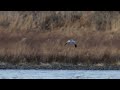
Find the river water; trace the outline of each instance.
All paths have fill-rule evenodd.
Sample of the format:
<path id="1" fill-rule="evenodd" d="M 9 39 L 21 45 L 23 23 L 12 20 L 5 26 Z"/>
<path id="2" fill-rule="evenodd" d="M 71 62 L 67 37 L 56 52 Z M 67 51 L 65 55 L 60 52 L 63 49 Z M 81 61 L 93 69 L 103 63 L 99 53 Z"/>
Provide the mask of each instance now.
<path id="1" fill-rule="evenodd" d="M 0 70 L 0 79 L 120 79 L 120 70 Z"/>

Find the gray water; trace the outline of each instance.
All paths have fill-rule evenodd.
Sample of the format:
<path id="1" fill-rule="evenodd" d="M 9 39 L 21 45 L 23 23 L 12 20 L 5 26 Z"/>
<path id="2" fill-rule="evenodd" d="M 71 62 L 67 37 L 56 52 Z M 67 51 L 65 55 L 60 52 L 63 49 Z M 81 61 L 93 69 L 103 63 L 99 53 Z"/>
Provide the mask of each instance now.
<path id="1" fill-rule="evenodd" d="M 120 79 L 120 70 L 0 70 L 0 79 Z"/>

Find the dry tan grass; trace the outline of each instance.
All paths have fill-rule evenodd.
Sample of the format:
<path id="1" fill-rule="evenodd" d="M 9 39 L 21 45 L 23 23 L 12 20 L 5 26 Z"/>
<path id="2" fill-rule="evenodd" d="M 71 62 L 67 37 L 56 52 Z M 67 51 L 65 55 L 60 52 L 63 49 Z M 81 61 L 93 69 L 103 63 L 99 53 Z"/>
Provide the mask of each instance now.
<path id="1" fill-rule="evenodd" d="M 85 35 L 84 32 L 81 32 L 81 35 L 75 36 L 76 39 L 78 44 L 78 47 L 76 48 L 73 46 L 64 46 L 65 43 L 68 38 L 71 38 L 71 36 L 66 36 L 68 35 L 61 32 L 59 30 L 58 33 L 55 31 L 47 33 L 35 32 L 29 32 L 24 35 L 26 35 L 25 38 L 27 38 L 25 42 L 21 42 L 22 38 L 23 40 L 24 32 L 14 33 L 14 34 L 11 32 L 5 32 L 4 35 L 0 33 L 2 39 L 0 39 L 1 46 L 0 47 L 0 57 L 1 57 L 0 61 L 4 61 L 13 63 L 18 63 L 22 62 L 29 63 L 27 62 L 34 63 L 50 63 L 54 62 L 65 63 L 71 63 L 75 64 L 82 63 L 88 64 L 107 63 L 116 63 L 117 60 L 117 63 L 120 59 L 120 51 L 119 42 L 117 42 L 119 36 L 113 35 L 112 39 L 111 36 L 112 35 L 107 35 L 107 41 L 106 38 L 106 34 L 104 34 L 109 32 L 94 32 L 94 34 L 90 34 L 92 33 L 90 32 Z"/>
<path id="2" fill-rule="evenodd" d="M 110 64 L 118 62 L 119 62 L 120 58 L 120 40 L 119 19 L 119 12 L 97 12 L 93 11 L 79 12 L 67 12 L 63 11 L 59 12 L 26 12 L 16 12 L 8 11 L 10 12 L 5 11 L 7 12 L 0 12 L 0 61 L 3 62 L 7 62 L 15 64 L 22 63 L 34 63 L 38 64 L 43 63 L 51 63 L 55 62 L 62 63 L 68 63 L 77 64 L 81 63 L 88 64 L 95 64 L 102 65 L 99 63 Z M 74 38 L 77 42 L 78 46 L 76 49 L 74 46 L 64 46 L 65 42 L 70 38 Z"/>

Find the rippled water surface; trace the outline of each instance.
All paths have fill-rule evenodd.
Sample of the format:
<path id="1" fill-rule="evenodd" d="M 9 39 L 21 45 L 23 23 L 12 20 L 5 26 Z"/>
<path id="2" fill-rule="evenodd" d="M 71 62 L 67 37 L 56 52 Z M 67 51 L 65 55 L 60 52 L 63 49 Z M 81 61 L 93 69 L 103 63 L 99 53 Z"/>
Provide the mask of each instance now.
<path id="1" fill-rule="evenodd" d="M 120 79 L 120 70 L 0 70 L 0 79 Z"/>

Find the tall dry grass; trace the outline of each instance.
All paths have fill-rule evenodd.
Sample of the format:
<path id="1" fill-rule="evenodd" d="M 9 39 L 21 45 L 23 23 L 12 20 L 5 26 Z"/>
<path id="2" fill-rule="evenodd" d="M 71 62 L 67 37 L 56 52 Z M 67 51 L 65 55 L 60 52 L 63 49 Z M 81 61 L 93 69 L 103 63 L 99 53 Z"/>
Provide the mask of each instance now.
<path id="1" fill-rule="evenodd" d="M 78 32 L 75 37 L 77 41 L 78 45 L 77 49 L 73 46 L 64 46 L 65 43 L 67 39 L 68 39 L 74 36 L 67 36 L 67 34 L 63 34 L 62 31 L 53 31 L 51 32 L 44 33 L 32 32 L 9 32 L 0 32 L 0 56 L 0 61 L 3 62 L 7 62 L 16 64 L 17 63 L 34 63 L 38 64 L 43 63 L 53 63 L 51 62 L 66 63 L 77 64 L 81 63 L 88 64 L 92 64 L 103 63 L 110 64 L 114 63 L 119 62 L 120 58 L 120 44 L 119 39 L 120 37 L 118 33 L 114 33 L 102 32 L 90 32 L 86 34 L 85 32 L 81 32 L 79 36 Z M 26 38 L 26 39 L 24 42 L 23 39 Z"/>
<path id="2" fill-rule="evenodd" d="M 119 28 L 120 16 L 118 11 L 0 11 L 0 28 L 3 29 L 12 31 L 25 30 L 29 30 L 48 31 L 57 29 L 61 29 L 60 28 L 64 30 L 64 29 L 73 27 L 74 28 L 81 30 L 82 29 L 87 29 L 87 30 L 91 29 L 103 31 L 108 30 L 119 30 Z"/>
<path id="3" fill-rule="evenodd" d="M 119 23 L 120 19 L 118 18 L 120 17 L 119 12 L 115 11 L 61 11 L 9 11 L 1 11 L 0 14 L 0 62 L 5 62 L 14 64 L 25 63 L 39 64 L 42 63 L 54 63 L 52 62 L 65 63 L 78 64 L 82 63 L 87 64 L 96 64 L 100 63 L 111 64 L 115 64 L 120 62 L 120 32 L 119 27 L 120 29 Z M 74 46 L 64 46 L 65 42 L 71 38 L 76 39 L 78 46 L 76 49 Z"/>

